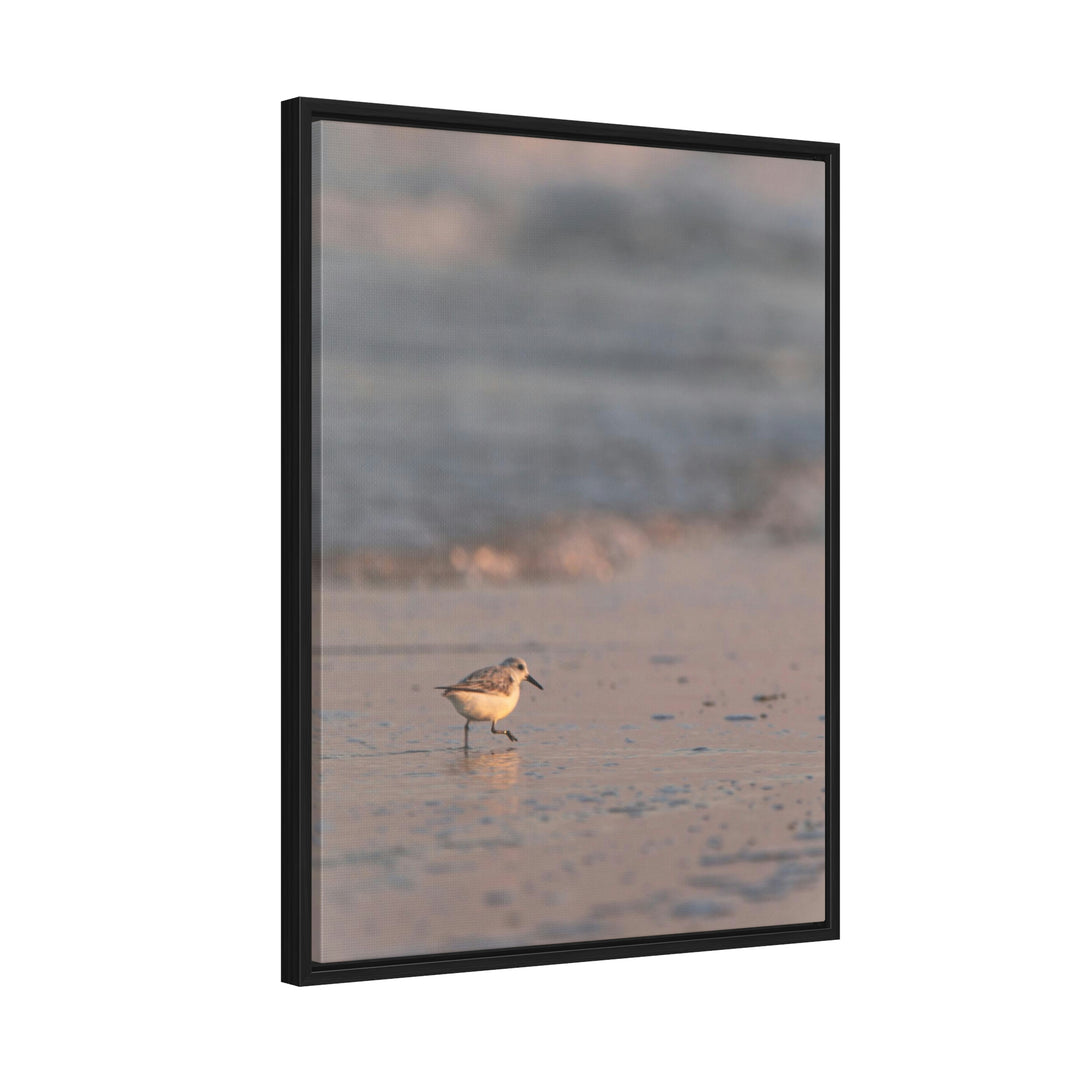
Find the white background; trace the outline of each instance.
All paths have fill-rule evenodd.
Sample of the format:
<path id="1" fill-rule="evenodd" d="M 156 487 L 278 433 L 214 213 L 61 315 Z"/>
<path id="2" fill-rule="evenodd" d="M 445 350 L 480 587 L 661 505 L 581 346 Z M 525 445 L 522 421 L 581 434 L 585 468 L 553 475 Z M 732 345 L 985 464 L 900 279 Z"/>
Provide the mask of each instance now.
<path id="1" fill-rule="evenodd" d="M 1059 1075 L 1075 1064 L 1077 679 L 1077 274 L 1076 63 L 1066 4 L 686 4 L 401 5 L 192 3 L 175 7 L 123 3 L 24 5 L 5 16 L 3 187 L 3 657 L 4 1053 L 18 1076 L 726 1076 Z M 297 990 L 278 984 L 278 101 L 296 94 L 841 142 L 843 146 L 843 937 L 842 942 Z"/>

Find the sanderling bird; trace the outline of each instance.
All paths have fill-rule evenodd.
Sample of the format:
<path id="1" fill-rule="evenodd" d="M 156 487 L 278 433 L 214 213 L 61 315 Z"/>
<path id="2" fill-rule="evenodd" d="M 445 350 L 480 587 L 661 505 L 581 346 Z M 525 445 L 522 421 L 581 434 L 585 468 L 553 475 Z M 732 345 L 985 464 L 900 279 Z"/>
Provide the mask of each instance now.
<path id="1" fill-rule="evenodd" d="M 443 696 L 449 699 L 459 714 L 465 717 L 465 747 L 468 748 L 469 724 L 474 721 L 491 724 L 491 733 L 505 735 L 513 742 L 519 741 L 508 729 L 497 729 L 496 724 L 511 713 L 518 703 L 521 681 L 527 681 L 542 690 L 542 686 L 530 675 L 525 660 L 510 656 L 500 664 L 479 669 L 452 685 L 435 687 L 443 692 Z"/>

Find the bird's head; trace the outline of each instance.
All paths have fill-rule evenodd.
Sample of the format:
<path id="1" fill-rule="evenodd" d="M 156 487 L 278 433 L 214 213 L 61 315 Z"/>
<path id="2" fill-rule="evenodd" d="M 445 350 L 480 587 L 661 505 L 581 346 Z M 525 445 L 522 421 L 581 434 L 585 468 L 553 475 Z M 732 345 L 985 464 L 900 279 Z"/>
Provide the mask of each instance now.
<path id="1" fill-rule="evenodd" d="M 542 690 L 544 688 L 529 673 L 527 664 L 523 659 L 515 657 L 510 657 L 503 661 L 502 666 L 508 669 L 515 680 L 519 684 L 523 681 L 527 681 Z"/>

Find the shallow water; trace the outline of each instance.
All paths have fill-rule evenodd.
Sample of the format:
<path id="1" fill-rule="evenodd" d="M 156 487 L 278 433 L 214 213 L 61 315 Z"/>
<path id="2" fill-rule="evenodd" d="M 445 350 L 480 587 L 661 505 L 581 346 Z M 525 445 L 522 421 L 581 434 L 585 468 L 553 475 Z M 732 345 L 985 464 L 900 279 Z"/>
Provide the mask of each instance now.
<path id="1" fill-rule="evenodd" d="M 505 722 L 520 739 L 515 745 L 474 725 L 465 751 L 459 717 L 432 687 L 434 671 L 471 667 L 463 657 L 402 653 L 391 657 L 334 656 L 323 661 L 324 688 L 340 687 L 353 709 L 323 709 L 317 725 L 315 862 L 323 960 L 344 960 L 809 922 L 823 919 L 824 742 L 815 691 L 793 676 L 788 697 L 759 705 L 765 718 L 737 725 L 703 702 L 726 693 L 709 682 L 703 655 L 659 665 L 613 644 L 587 651 L 534 644 L 530 665 L 547 688 L 544 693 L 526 687 L 517 710 Z M 714 681 L 728 681 L 727 697 L 745 696 L 721 670 Z M 650 702 L 663 700 L 667 710 L 659 722 Z"/>

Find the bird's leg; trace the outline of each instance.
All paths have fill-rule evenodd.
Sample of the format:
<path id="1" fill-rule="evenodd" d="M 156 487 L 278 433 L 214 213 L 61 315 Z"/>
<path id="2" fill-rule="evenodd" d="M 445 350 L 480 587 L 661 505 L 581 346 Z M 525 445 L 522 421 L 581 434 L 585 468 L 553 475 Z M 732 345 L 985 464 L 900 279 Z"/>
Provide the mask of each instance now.
<path id="1" fill-rule="evenodd" d="M 506 735 L 511 742 L 515 742 L 518 741 L 517 737 L 512 734 L 508 729 L 497 729 L 493 720 L 490 733 Z"/>
<path id="2" fill-rule="evenodd" d="M 468 748 L 469 720 L 467 720 L 464 726 L 464 747 L 467 751 Z"/>

